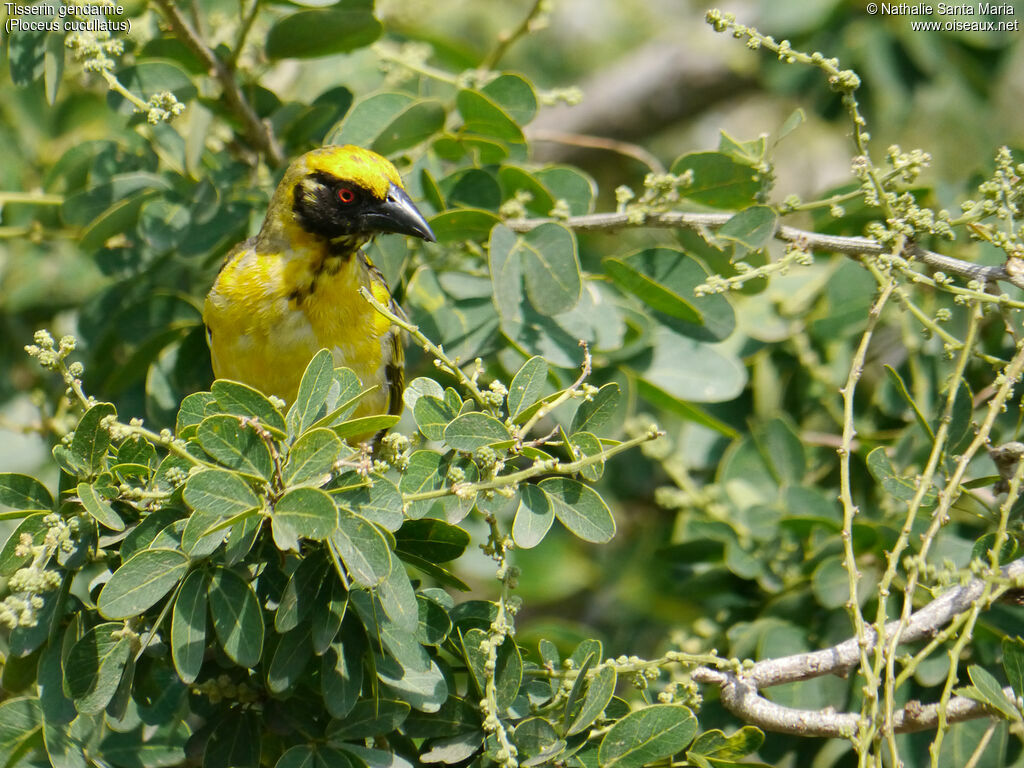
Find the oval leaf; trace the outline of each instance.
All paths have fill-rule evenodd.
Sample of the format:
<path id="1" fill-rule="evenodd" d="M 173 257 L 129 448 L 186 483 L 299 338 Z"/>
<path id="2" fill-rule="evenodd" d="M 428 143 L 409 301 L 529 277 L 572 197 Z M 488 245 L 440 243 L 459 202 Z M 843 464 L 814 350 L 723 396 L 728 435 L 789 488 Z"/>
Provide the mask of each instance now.
<path id="1" fill-rule="evenodd" d="M 639 768 L 677 753 L 690 743 L 697 731 L 697 720 L 689 709 L 680 705 L 658 704 L 630 713 L 614 724 L 602 741 L 598 751 L 598 763 L 601 768 Z"/>
<path id="2" fill-rule="evenodd" d="M 453 420 L 444 430 L 444 441 L 455 450 L 470 452 L 485 446 L 511 439 L 511 435 L 504 424 L 492 416 L 478 412 L 468 412 Z"/>
<path id="3" fill-rule="evenodd" d="M 590 487 L 570 478 L 554 477 L 542 481 L 537 485 L 551 500 L 554 513 L 561 523 L 574 534 L 583 540 L 598 543 L 609 541 L 614 536 L 616 529 L 615 521 L 609 508 L 600 495 Z"/>
<path id="4" fill-rule="evenodd" d="M 140 614 L 152 606 L 171 590 L 184 576 L 188 567 L 188 558 L 183 552 L 169 549 L 149 549 L 138 553 L 117 569 L 104 586 L 97 601 L 99 611 L 105 617 L 112 619 L 128 618 Z"/>
<path id="5" fill-rule="evenodd" d="M 260 660 L 264 636 L 264 624 L 259 601 L 250 584 L 232 570 L 217 568 L 211 577 L 208 589 L 209 608 L 217 638 L 226 655 L 241 666 L 254 667 Z"/>

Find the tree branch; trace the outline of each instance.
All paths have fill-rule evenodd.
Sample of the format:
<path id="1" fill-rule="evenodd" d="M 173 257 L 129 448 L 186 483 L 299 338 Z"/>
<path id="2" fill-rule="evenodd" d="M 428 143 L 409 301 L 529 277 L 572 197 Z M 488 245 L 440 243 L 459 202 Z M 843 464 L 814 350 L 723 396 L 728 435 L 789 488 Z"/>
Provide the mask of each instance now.
<path id="1" fill-rule="evenodd" d="M 245 98 L 237 81 L 228 66 L 209 48 L 196 31 L 171 0 L 154 0 L 160 9 L 175 35 L 195 53 L 207 67 L 210 73 L 221 85 L 225 102 L 229 109 L 242 121 L 247 138 L 252 145 L 264 154 L 271 165 L 278 166 L 282 164 L 285 158 L 270 128 L 258 116 Z"/>
<path id="2" fill-rule="evenodd" d="M 728 671 L 705 668 L 694 671 L 693 678 L 697 682 L 720 685 L 721 689 L 721 701 L 728 710 L 745 721 L 766 730 L 808 737 L 851 738 L 857 731 L 860 715 L 855 713 L 837 713 L 827 708 L 823 710 L 801 710 L 780 705 L 770 701 L 759 694 L 758 689 L 744 677 Z M 897 733 L 906 733 L 932 729 L 936 727 L 939 717 L 939 704 L 924 705 L 912 700 L 904 707 L 893 713 L 893 730 Z M 945 721 L 950 724 L 993 715 L 994 711 L 986 705 L 967 697 L 953 696 L 947 704 Z M 1016 695 L 1008 685 L 1002 692 L 1012 699 Z"/>
<path id="3" fill-rule="evenodd" d="M 504 225 L 517 232 L 529 231 L 545 223 L 558 222 L 576 231 L 595 232 L 609 232 L 629 227 L 639 226 L 696 230 L 720 228 L 734 214 L 722 213 L 701 213 L 666 211 L 645 213 L 640 220 L 630 212 L 599 213 L 570 217 L 564 220 L 545 218 L 507 220 Z M 781 224 L 773 234 L 776 239 L 793 244 L 808 250 L 815 249 L 857 256 L 864 254 L 877 255 L 891 252 L 889 247 L 871 238 L 822 234 Z M 1024 289 L 1024 275 L 1011 274 L 1002 266 L 985 266 L 944 255 L 910 244 L 907 255 L 917 259 L 936 270 L 987 283 L 1003 280 Z"/>
<path id="4" fill-rule="evenodd" d="M 847 737 L 855 733 L 860 714 L 792 709 L 775 704 L 760 695 L 759 691 L 766 687 L 805 680 L 828 674 L 844 676 L 859 663 L 861 644 L 853 637 L 833 647 L 813 652 L 761 661 L 737 674 L 731 671 L 702 667 L 694 671 L 692 676 L 695 681 L 720 686 L 722 702 L 737 717 L 769 730 L 808 736 Z M 951 589 L 911 615 L 893 646 L 931 638 L 958 615 L 970 609 L 983 594 L 987 579 L 975 578 L 965 585 Z M 925 705 L 911 701 L 906 707 L 894 713 L 893 726 L 895 732 L 909 732 L 934 728 L 938 720 L 938 704 Z M 963 697 L 952 697 L 947 707 L 946 722 L 951 723 L 990 715 L 992 711 L 984 705 Z M 1019 558 L 1000 569 L 1000 578 L 1013 582 L 1024 579 L 1024 558 Z M 886 641 L 892 641 L 901 623 L 895 620 L 885 625 Z M 867 647 L 877 647 L 877 632 L 870 628 L 865 631 L 864 641 Z M 1006 689 L 1007 695 L 1014 697 L 1013 689 Z"/>

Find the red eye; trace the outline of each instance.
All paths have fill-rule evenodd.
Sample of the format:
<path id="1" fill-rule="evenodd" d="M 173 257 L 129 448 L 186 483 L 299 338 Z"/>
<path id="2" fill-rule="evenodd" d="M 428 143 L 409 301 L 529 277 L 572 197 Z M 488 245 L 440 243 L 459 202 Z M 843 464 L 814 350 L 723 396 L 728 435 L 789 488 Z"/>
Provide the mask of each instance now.
<path id="1" fill-rule="evenodd" d="M 353 190 L 349 188 L 342 188 L 338 190 L 338 197 L 341 202 L 345 204 L 349 204 L 355 201 L 356 196 Z"/>

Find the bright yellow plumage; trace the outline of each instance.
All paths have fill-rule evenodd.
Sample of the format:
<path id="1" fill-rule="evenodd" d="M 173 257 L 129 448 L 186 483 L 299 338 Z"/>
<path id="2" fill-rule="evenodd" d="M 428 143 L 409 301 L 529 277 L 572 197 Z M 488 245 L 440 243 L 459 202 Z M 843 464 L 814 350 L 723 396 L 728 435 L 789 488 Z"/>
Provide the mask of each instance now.
<path id="1" fill-rule="evenodd" d="M 233 249 L 207 297 L 204 309 L 215 376 L 240 381 L 291 402 L 308 361 L 323 347 L 332 351 L 336 365 L 352 368 L 366 387 L 376 387 L 360 404 L 354 417 L 401 411 L 403 356 L 399 329 L 373 309 L 357 292 L 364 286 L 383 304 L 393 303 L 385 281 L 360 248 L 376 234 L 390 231 L 434 240 L 428 225 L 405 194 L 398 173 L 390 161 L 368 150 L 347 146 L 322 148 L 303 155 L 290 165 L 273 196 L 260 234 Z"/>

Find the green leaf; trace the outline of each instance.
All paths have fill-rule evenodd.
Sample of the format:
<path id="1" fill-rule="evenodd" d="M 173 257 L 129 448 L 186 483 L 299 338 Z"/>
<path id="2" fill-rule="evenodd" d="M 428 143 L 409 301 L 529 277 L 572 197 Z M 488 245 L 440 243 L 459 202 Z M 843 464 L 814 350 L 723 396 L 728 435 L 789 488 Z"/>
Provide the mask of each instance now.
<path id="1" fill-rule="evenodd" d="M 618 407 L 621 396 L 619 385 L 613 382 L 604 385 L 588 400 L 583 400 L 574 415 L 570 429 L 570 433 L 583 432 L 595 433 L 613 417 Z"/>
<path id="2" fill-rule="evenodd" d="M 20 556 L 15 553 L 20 546 L 21 535 L 26 535 L 30 537 L 34 545 L 41 544 L 49 528 L 44 521 L 48 513 L 43 511 L 25 516 L 10 534 L 0 551 L 0 577 L 8 578 L 29 562 L 32 553 L 27 553 Z"/>
<path id="3" fill-rule="evenodd" d="M 523 143 L 524 137 L 521 129 L 508 113 L 491 98 L 478 91 L 465 89 L 459 91 L 456 97 L 456 106 L 464 121 L 463 129 L 485 136 L 508 142 Z"/>
<path id="4" fill-rule="evenodd" d="M 890 365 L 884 365 L 885 369 L 896 389 L 911 408 L 919 425 L 925 433 L 930 441 L 935 439 L 934 431 L 910 393 L 905 383 L 899 373 Z"/>
<path id="5" fill-rule="evenodd" d="M 499 713 L 503 713 L 514 701 L 522 681 L 523 668 L 521 656 L 513 638 L 508 635 L 497 650 L 494 669 L 492 673 L 495 685 L 495 696 Z M 486 670 L 487 654 L 483 648 L 487 646 L 487 633 L 479 629 L 471 629 L 463 634 L 461 642 L 467 665 L 478 688 L 481 693 L 485 690 L 488 674 Z"/>
<path id="6" fill-rule="evenodd" d="M 437 452 L 426 450 L 420 450 L 412 453 L 407 466 L 399 482 L 399 490 L 406 495 L 431 491 L 441 487 L 442 481 L 439 471 L 442 458 Z M 421 510 L 428 509 L 434 501 L 423 501 L 412 504 L 408 511 L 409 517 L 418 517 L 424 514 Z"/>
<path id="7" fill-rule="evenodd" d="M 541 217 L 547 216 L 553 209 L 555 204 L 555 198 L 537 178 L 534 173 L 513 165 L 503 164 L 498 171 L 498 177 L 501 187 L 501 199 L 512 200 L 518 197 L 523 197 L 525 210 L 530 214 Z"/>
<path id="8" fill-rule="evenodd" d="M 450 408 L 448 404 L 441 398 L 430 395 L 423 395 L 417 398 L 413 412 L 417 426 L 422 434 L 429 440 L 439 441 L 443 439 L 445 430 L 449 423 L 457 416 L 458 412 Z"/>
<path id="9" fill-rule="evenodd" d="M 869 453 L 866 461 L 869 472 L 882 486 L 886 493 L 898 500 L 908 502 L 912 500 L 918 492 L 917 481 L 913 478 L 906 478 L 899 475 L 888 456 L 885 447 L 879 447 L 874 449 Z M 929 507 L 937 501 L 937 491 L 933 488 L 928 488 L 922 496 L 921 503 L 922 507 Z"/>
<path id="10" fill-rule="evenodd" d="M 317 488 L 300 487 L 290 490 L 276 502 L 272 518 L 274 527 L 283 524 L 289 526 L 299 537 L 316 540 L 323 540 L 330 536 L 337 524 L 338 512 L 333 500 L 329 494 Z"/>
<path id="11" fill-rule="evenodd" d="M 308 624 L 302 624 L 284 635 L 276 648 L 267 673 L 267 687 L 273 694 L 280 694 L 295 687 L 312 656 L 312 649 L 310 640 L 311 628 Z"/>
<path id="12" fill-rule="evenodd" d="M 206 646 L 208 577 L 203 571 L 193 570 L 184 580 L 175 602 L 172 614 L 170 639 L 171 653 L 175 669 L 183 682 L 190 684 L 197 678 L 203 661 Z"/>
<path id="13" fill-rule="evenodd" d="M 342 442 L 330 429 L 317 428 L 304 432 L 289 450 L 287 460 L 281 472 L 286 485 L 291 486 L 309 482 L 319 484 L 329 476 L 335 462 L 342 450 Z"/>
<path id="14" fill-rule="evenodd" d="M 79 459 L 84 467 L 94 473 L 102 469 L 102 463 L 110 443 L 110 432 L 100 424 L 107 416 L 116 416 L 116 411 L 113 405 L 109 403 L 100 403 L 93 406 L 83 414 L 75 430 L 70 447 L 70 452 Z"/>
<path id="15" fill-rule="evenodd" d="M 285 418 L 291 435 L 296 436 L 303 432 L 318 419 L 325 405 L 331 385 L 334 380 L 333 371 L 333 357 L 328 350 L 322 348 L 311 360 L 306 368 L 297 391 L 296 397 Z"/>
<path id="16" fill-rule="evenodd" d="M 666 283 L 671 279 L 671 275 L 659 274 L 654 270 L 659 269 L 663 271 L 666 265 L 670 265 L 669 259 L 663 254 L 677 254 L 676 263 L 680 263 L 682 254 L 666 249 L 648 249 L 625 259 L 607 258 L 603 263 L 606 272 L 619 287 L 637 296 L 650 308 L 687 322 L 703 325 L 704 321 L 701 314 L 692 302 L 692 291 L 688 294 L 683 291 L 677 293 Z"/>
<path id="17" fill-rule="evenodd" d="M 115 571 L 103 588 L 97 601 L 98 610 L 102 616 L 112 619 L 123 619 L 141 614 L 165 596 L 184 576 L 188 568 L 188 558 L 182 551 L 158 548 L 145 550 L 135 555 Z"/>
<path id="18" fill-rule="evenodd" d="M 435 563 L 440 563 L 455 560 L 462 556 L 470 541 L 470 535 L 463 529 L 440 520 L 428 518 L 417 520 L 406 520 L 395 534 L 395 551 L 400 554 L 409 553 Z"/>
<path id="19" fill-rule="evenodd" d="M 592 432 L 577 432 L 567 439 L 573 450 L 574 460 L 578 460 L 586 458 L 594 458 L 593 462 L 579 470 L 580 477 L 589 482 L 594 483 L 601 479 L 605 463 L 602 454 L 604 447 L 601 442 Z"/>
<path id="20" fill-rule="evenodd" d="M 724 154 L 716 152 L 701 152 L 684 155 L 675 161 L 670 169 L 671 173 L 680 175 L 692 170 L 694 183 L 681 189 L 682 196 L 697 203 L 717 208 L 732 209 L 741 209 L 755 202 L 765 183 L 758 172 L 749 165 L 738 162 Z"/>
<path id="21" fill-rule="evenodd" d="M 453 627 L 446 608 L 441 602 L 421 593 L 416 595 L 418 607 L 418 617 L 417 640 L 423 645 L 429 645 L 438 646 L 446 640 Z"/>
<path id="22" fill-rule="evenodd" d="M 400 112 L 395 117 L 377 136 L 371 145 L 371 149 L 386 156 L 408 149 L 432 137 L 443 129 L 446 116 L 445 108 L 441 102 L 432 99 L 416 101 Z"/>
<path id="23" fill-rule="evenodd" d="M 471 411 L 461 415 L 449 423 L 444 431 L 445 442 L 452 448 L 459 451 L 472 452 L 479 448 L 512 439 L 508 429 L 504 424 L 494 417 L 480 412 Z"/>
<path id="24" fill-rule="evenodd" d="M 753 431 L 753 438 L 764 461 L 778 484 L 800 485 L 803 481 L 806 470 L 806 458 L 804 448 L 799 436 L 787 419 L 774 418 Z"/>
<path id="25" fill-rule="evenodd" d="M 414 410 L 415 405 L 419 398 L 425 395 L 430 395 L 440 399 L 444 399 L 445 394 L 444 390 L 439 383 L 432 379 L 424 377 L 417 377 L 408 383 L 403 393 L 403 402 L 408 409 Z"/>
<path id="26" fill-rule="evenodd" d="M 335 434 L 340 438 L 344 440 L 356 437 L 367 439 L 378 432 L 391 428 L 400 421 L 400 416 L 393 414 L 383 414 L 372 416 L 362 417 L 349 420 L 332 428 Z"/>
<path id="27" fill-rule="evenodd" d="M 1019 709 L 1006 695 L 1001 686 L 993 675 L 979 665 L 971 665 L 968 669 L 968 674 L 972 682 L 984 701 L 1001 714 L 1007 719 L 1013 721 L 1021 721 L 1022 717 Z"/>
<path id="28" fill-rule="evenodd" d="M 275 615 L 274 624 L 276 632 L 283 634 L 293 629 L 306 619 L 313 605 L 319 585 L 323 583 L 327 565 L 322 552 L 315 552 L 301 560 L 292 573 L 283 591 Z"/>
<path id="29" fill-rule="evenodd" d="M 716 238 L 740 245 L 749 250 L 758 250 L 764 247 L 771 239 L 776 231 L 778 216 L 770 207 L 762 205 L 755 205 L 744 209 L 730 218 L 716 233 Z"/>
<path id="30" fill-rule="evenodd" d="M 349 622 L 342 630 L 341 641 L 332 643 L 327 651 L 323 654 L 321 668 L 321 688 L 326 709 L 333 717 L 342 718 L 346 717 L 356 703 L 362 687 L 363 679 L 363 658 L 366 652 L 366 641 L 361 627 L 356 631 L 350 629 L 353 623 Z"/>
<path id="31" fill-rule="evenodd" d="M 339 505 L 347 507 L 370 521 L 390 531 L 394 531 L 401 527 L 404 519 L 402 495 L 391 480 L 376 474 L 360 481 L 355 473 L 347 473 L 339 478 L 337 482 L 343 487 L 362 482 L 361 486 L 343 491 L 333 491 L 332 494 Z"/>
<path id="32" fill-rule="evenodd" d="M 805 114 L 801 108 L 796 108 L 786 119 L 780 128 L 777 135 L 776 142 L 780 141 L 799 127 L 805 121 Z"/>
<path id="33" fill-rule="evenodd" d="M 183 439 L 187 439 L 195 434 L 195 429 L 208 414 L 208 410 L 211 406 L 216 407 L 217 400 L 210 392 L 196 392 L 185 397 L 182 401 L 176 417 L 176 430 L 177 436 Z"/>
<path id="34" fill-rule="evenodd" d="M 689 709 L 681 705 L 657 704 L 630 713 L 614 724 L 602 740 L 598 753 L 599 768 L 639 768 L 677 753 L 690 743 L 697 731 L 697 720 Z"/>
<path id="35" fill-rule="evenodd" d="M 319 655 L 324 653 L 337 636 L 347 610 L 348 600 L 348 592 L 339 579 L 332 576 L 323 580 L 316 592 L 315 599 L 310 620 L 311 636 L 313 651 Z"/>
<path id="36" fill-rule="evenodd" d="M 617 680 L 617 675 L 614 667 L 606 666 L 597 670 L 590 680 L 581 708 L 565 734 L 569 736 L 580 733 L 590 726 L 605 709 L 613 696 Z"/>
<path id="37" fill-rule="evenodd" d="M 514 733 L 514 738 L 518 753 L 519 764 L 525 768 L 549 763 L 566 749 L 566 742 L 560 738 L 551 722 L 542 717 L 536 716 L 527 718 L 517 724 Z"/>
<path id="38" fill-rule="evenodd" d="M 532 86 L 525 78 L 515 74 L 506 73 L 499 76 L 481 88 L 481 92 L 495 102 L 511 118 L 520 126 L 524 126 L 532 120 L 537 110 L 537 98 Z"/>
<path id="39" fill-rule="evenodd" d="M 1014 638 L 1004 637 L 1002 641 L 1003 663 L 1003 669 L 1012 688 L 1017 696 L 1024 695 L 1024 642 L 1019 636 Z"/>
<path id="40" fill-rule="evenodd" d="M 465 168 L 456 171 L 440 180 L 438 186 L 443 198 L 441 205 L 448 208 L 464 207 L 485 209 L 496 213 L 502 201 L 502 190 L 494 174 L 478 168 Z"/>
<path id="41" fill-rule="evenodd" d="M 657 329 L 653 335 L 654 344 L 651 356 L 637 361 L 638 373 L 647 384 L 680 401 L 701 402 L 723 402 L 734 399 L 742 392 L 747 380 L 747 370 L 743 363 L 732 353 L 719 348 L 673 332 L 663 327 Z M 679 364 L 680 359 L 686 361 L 685 367 Z"/>
<path id="42" fill-rule="evenodd" d="M 491 277 L 494 288 L 494 301 L 500 315 L 510 319 L 521 319 L 522 280 L 531 305 L 542 315 L 550 316 L 571 310 L 581 298 L 582 282 L 574 235 L 563 225 L 548 222 L 524 234 L 517 234 L 503 225 L 493 229 L 488 250 Z"/>
<path id="43" fill-rule="evenodd" d="M 117 531 L 124 530 L 125 526 L 123 521 L 97 490 L 94 484 L 82 482 L 77 485 L 77 493 L 85 510 L 99 523 L 112 530 Z"/>
<path id="44" fill-rule="evenodd" d="M 339 125 L 335 126 L 328 134 L 326 144 L 331 145 L 354 144 L 360 146 L 372 146 L 379 136 L 406 110 L 416 103 L 415 98 L 408 93 L 396 92 L 384 92 L 374 94 L 364 99 L 359 100 L 347 114 Z"/>
<path id="45" fill-rule="evenodd" d="M 555 514 L 553 505 L 546 493 L 537 486 L 532 484 L 524 484 L 519 487 L 519 503 L 514 519 L 512 532 L 514 541 L 518 547 L 526 549 L 534 547 L 542 541 L 555 519 Z"/>
<path id="46" fill-rule="evenodd" d="M 209 584 L 208 593 L 210 612 L 218 641 L 228 657 L 243 667 L 254 667 L 259 662 L 262 652 L 264 633 L 264 624 L 259 601 L 251 585 L 235 572 L 224 568 L 218 568 L 213 571 Z"/>
<path id="47" fill-rule="evenodd" d="M 284 16 L 271 27 L 266 37 L 266 55 L 271 59 L 298 58 L 312 58 L 347 52 L 369 45 L 379 37 L 382 31 L 382 26 L 373 15 L 372 2 L 357 2 L 350 0 L 327 9 L 301 11 Z"/>
<path id="48" fill-rule="evenodd" d="M 262 720 L 254 710 L 227 709 L 217 722 L 217 726 L 211 732 L 203 756 L 203 768 L 257 768 L 260 764 L 262 737 Z"/>
<path id="49" fill-rule="evenodd" d="M 399 728 L 411 712 L 411 707 L 405 702 L 387 699 L 375 699 L 359 701 L 344 720 L 335 720 L 327 728 L 327 738 L 333 741 L 356 741 L 371 737 L 383 736 Z"/>
<path id="50" fill-rule="evenodd" d="M 823 559 L 814 570 L 811 579 L 811 586 L 814 594 L 819 604 L 828 609 L 836 609 L 845 605 L 850 597 L 849 576 L 839 555 Z"/>
<path id="51" fill-rule="evenodd" d="M 65 54 L 64 35 L 52 32 L 47 34 L 44 55 L 44 75 L 45 91 L 47 102 L 51 107 L 55 105 L 57 94 L 62 78 L 65 60 Z"/>
<path id="52" fill-rule="evenodd" d="M 49 491 L 41 482 L 30 476 L 14 473 L 0 473 L 0 505 L 19 510 L 51 510 L 53 506 L 53 500 Z"/>
<path id="53" fill-rule="evenodd" d="M 538 486 L 551 500 L 554 513 L 561 523 L 571 532 L 583 540 L 598 543 L 609 541 L 614 536 L 616 529 L 614 517 L 602 497 L 593 489 L 573 479 L 560 477 L 552 477 L 541 481 Z"/>
<path id="54" fill-rule="evenodd" d="M 495 226 L 500 223 L 500 218 L 494 213 L 486 210 L 473 208 L 464 208 L 442 212 L 428 221 L 440 245 L 463 242 L 468 240 L 479 241 L 485 240 Z"/>
<path id="55" fill-rule="evenodd" d="M 582 282 L 575 235 L 567 228 L 558 223 L 546 223 L 521 236 L 524 257 L 523 270 L 527 295 L 534 308 L 543 315 L 551 316 L 571 310 L 581 298 Z"/>
<path id="56" fill-rule="evenodd" d="M 238 417 L 224 414 L 207 417 L 197 428 L 197 439 L 203 450 L 220 463 L 229 468 L 257 478 L 269 479 L 273 471 L 273 460 L 267 444 L 255 429 L 247 425 L 242 427 Z"/>
<path id="57" fill-rule="evenodd" d="M 738 140 L 729 135 L 726 131 L 722 130 L 720 134 L 719 151 L 731 157 L 744 164 L 755 166 L 764 161 L 767 147 L 766 136 L 763 134 L 752 140 L 744 141 Z"/>
<path id="58" fill-rule="evenodd" d="M 23 749 L 27 749 L 40 732 L 43 721 L 43 715 L 37 698 L 9 698 L 0 703 L 0 753 L 9 756 L 24 756 Z M 19 764 L 13 763 L 10 768 L 14 768 Z"/>
<path id="59" fill-rule="evenodd" d="M 694 756 L 712 757 L 716 760 L 739 760 L 757 751 L 763 743 L 765 738 L 763 731 L 753 726 L 744 726 L 728 737 L 720 730 L 705 731 L 696 738 L 687 753 L 687 758 L 692 760 Z"/>
<path id="60" fill-rule="evenodd" d="M 210 391 L 223 412 L 238 416 L 258 419 L 267 428 L 276 432 L 278 437 L 284 437 L 286 427 L 284 418 L 274 405 L 260 392 L 244 384 L 228 380 L 216 380 L 212 386 Z"/>
<path id="61" fill-rule="evenodd" d="M 568 166 L 550 166 L 536 171 L 535 176 L 552 194 L 557 199 L 563 199 L 568 203 L 571 216 L 584 215 L 592 211 L 596 187 L 594 180 L 576 168 Z"/>
<path id="62" fill-rule="evenodd" d="M 564 713 L 563 720 L 566 722 L 572 722 L 579 707 L 582 703 L 580 697 L 587 680 L 588 673 L 598 656 L 596 652 L 589 652 L 578 667 L 578 673 L 566 698 L 564 706 Z"/>
<path id="63" fill-rule="evenodd" d="M 260 501 L 245 482 L 235 474 L 224 470 L 206 469 L 191 475 L 186 483 L 183 493 L 184 500 L 195 510 L 199 510 L 222 517 L 230 517 L 260 506 Z"/>
<path id="64" fill-rule="evenodd" d="M 113 696 L 120 682 L 131 651 L 131 640 L 122 634 L 124 627 L 121 623 L 111 622 L 97 625 L 85 633 L 71 648 L 64 664 L 64 686 L 68 696 L 74 700 L 76 709 L 83 714 L 97 714 L 105 708 Z"/>
<path id="65" fill-rule="evenodd" d="M 330 548 L 344 564 L 349 577 L 358 584 L 367 587 L 374 587 L 386 579 L 392 568 L 391 550 L 380 531 L 363 517 L 344 509 L 338 509 L 338 525 L 328 540 Z"/>
<path id="66" fill-rule="evenodd" d="M 546 361 L 541 356 L 534 356 L 527 360 L 520 368 L 513 378 L 508 390 L 507 401 L 509 415 L 513 418 L 517 416 L 526 408 L 537 402 L 543 394 L 548 370 Z"/>
<path id="67" fill-rule="evenodd" d="M 130 91 L 146 101 L 153 96 L 169 90 L 181 103 L 186 103 L 195 97 L 197 90 L 188 73 L 176 64 L 169 61 L 139 61 L 134 65 L 120 69 L 117 73 L 118 80 Z M 106 96 L 111 107 L 125 114 L 135 114 L 136 108 L 121 94 L 111 89 Z"/>

